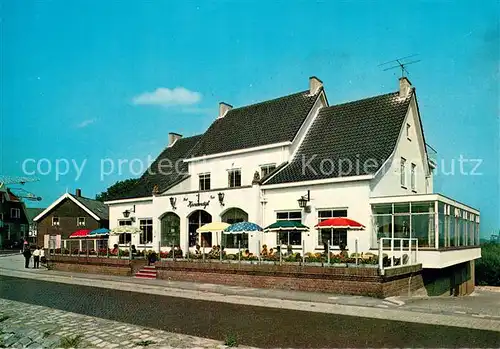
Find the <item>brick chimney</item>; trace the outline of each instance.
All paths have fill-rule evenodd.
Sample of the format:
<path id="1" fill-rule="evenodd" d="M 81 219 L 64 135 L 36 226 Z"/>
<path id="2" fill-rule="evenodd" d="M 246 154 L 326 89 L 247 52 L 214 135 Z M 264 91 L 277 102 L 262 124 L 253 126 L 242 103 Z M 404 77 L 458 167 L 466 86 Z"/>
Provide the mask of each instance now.
<path id="1" fill-rule="evenodd" d="M 402 98 L 406 98 L 411 91 L 412 89 L 412 85 L 410 81 L 409 81 L 407 77 L 401 77 L 399 80 L 399 97 Z"/>
<path id="2" fill-rule="evenodd" d="M 224 102 L 220 102 L 219 105 L 219 116 L 217 117 L 221 118 L 224 117 L 227 113 L 229 111 L 233 108 L 233 106 L 228 104 Z"/>
<path id="3" fill-rule="evenodd" d="M 321 80 L 314 76 L 311 76 L 309 79 L 309 89 L 310 95 L 314 95 L 319 91 L 322 86 L 323 88 L 323 83 Z"/>
<path id="4" fill-rule="evenodd" d="M 75 190 L 75 196 L 77 197 L 81 197 L 81 189 L 79 188 Z"/>
<path id="5" fill-rule="evenodd" d="M 168 145 L 169 147 L 173 145 L 175 141 L 176 141 L 181 138 L 182 138 L 182 135 L 175 133 L 171 132 L 169 133 L 168 134 Z"/>

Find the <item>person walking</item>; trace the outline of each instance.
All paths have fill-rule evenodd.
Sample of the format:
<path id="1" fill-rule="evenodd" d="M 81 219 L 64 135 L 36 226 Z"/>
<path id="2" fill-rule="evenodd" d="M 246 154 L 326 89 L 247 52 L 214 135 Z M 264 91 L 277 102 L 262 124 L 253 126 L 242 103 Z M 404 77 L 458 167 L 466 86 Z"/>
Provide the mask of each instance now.
<path id="1" fill-rule="evenodd" d="M 37 246 L 33 253 L 34 267 L 32 268 L 37 269 L 38 269 L 40 264 L 40 259 L 41 251 L 39 247 Z"/>
<path id="2" fill-rule="evenodd" d="M 25 268 L 29 268 L 29 263 L 32 255 L 29 247 L 28 247 L 24 250 L 23 254 L 25 258 Z"/>

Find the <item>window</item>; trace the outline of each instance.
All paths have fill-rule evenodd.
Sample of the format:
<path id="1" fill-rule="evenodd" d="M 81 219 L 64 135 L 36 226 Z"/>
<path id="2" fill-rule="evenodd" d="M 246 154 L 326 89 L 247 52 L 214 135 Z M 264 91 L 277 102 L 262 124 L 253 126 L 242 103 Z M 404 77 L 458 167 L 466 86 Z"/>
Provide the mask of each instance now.
<path id="1" fill-rule="evenodd" d="M 410 130 L 411 126 L 410 124 L 406 124 L 406 133 L 407 139 L 411 141 L 410 134 Z"/>
<path id="2" fill-rule="evenodd" d="M 10 240 L 11 238 L 11 233 L 10 224 L 6 224 L 5 227 L 7 235 L 7 240 Z"/>
<path id="3" fill-rule="evenodd" d="M 60 224 L 59 217 L 52 217 L 52 226 L 59 226 Z"/>
<path id="4" fill-rule="evenodd" d="M 405 158 L 401 158 L 400 169 L 400 176 L 401 186 L 405 188 L 406 186 L 406 167 L 405 169 L 406 164 L 406 160 Z"/>
<path id="5" fill-rule="evenodd" d="M 119 235 L 119 244 L 127 244 L 131 242 L 131 234 L 129 233 L 123 233 Z M 118 224 L 120 225 L 118 226 L 130 226 L 132 225 L 132 221 L 130 220 L 119 220 Z"/>
<path id="6" fill-rule="evenodd" d="M 77 226 L 85 226 L 86 223 L 85 218 L 86 217 L 78 217 L 77 220 Z"/>
<path id="7" fill-rule="evenodd" d="M 11 208 L 11 218 L 20 218 L 20 209 L 16 208 Z"/>
<path id="8" fill-rule="evenodd" d="M 150 218 L 146 218 L 148 219 L 143 219 L 139 220 L 139 226 L 142 231 L 142 233 L 140 237 L 140 244 L 152 244 L 153 240 L 153 220 Z"/>
<path id="9" fill-rule="evenodd" d="M 330 245 L 334 246 L 338 246 L 342 243 L 347 244 L 347 229 L 318 229 L 318 243 L 321 245 L 330 242 Z M 339 217 L 347 217 L 347 209 L 328 209 L 324 210 L 318 210 L 318 223 L 330 218 Z"/>
<path id="10" fill-rule="evenodd" d="M 302 232 L 293 230 L 288 231 L 281 231 L 277 233 L 277 244 L 280 245 L 284 244 L 288 245 L 297 246 L 302 246 Z M 300 221 L 298 222 L 302 222 L 301 211 L 291 211 L 289 212 L 277 212 L 277 220 Z"/>
<path id="11" fill-rule="evenodd" d="M 240 187 L 241 185 L 241 170 L 239 169 L 235 170 L 229 170 L 228 173 L 228 186 L 231 187 Z"/>
<path id="12" fill-rule="evenodd" d="M 221 245 L 227 248 L 237 248 L 248 249 L 248 233 L 242 233 L 240 234 L 221 234 Z M 229 208 L 221 217 L 221 221 L 229 224 L 233 224 L 239 222 L 248 221 L 248 214 L 244 211 L 238 208 Z"/>
<path id="13" fill-rule="evenodd" d="M 25 230 L 25 226 L 26 225 L 22 224 L 20 226 L 20 231 L 23 235 L 24 237 Z"/>
<path id="14" fill-rule="evenodd" d="M 211 173 L 207 173 L 203 174 L 200 174 L 199 177 L 199 190 L 209 190 L 211 189 L 210 174 Z"/>
<path id="15" fill-rule="evenodd" d="M 414 191 L 416 191 L 416 166 L 413 162 L 411 165 L 411 189 Z"/>
<path id="16" fill-rule="evenodd" d="M 263 178 L 272 172 L 276 169 L 276 165 L 274 164 L 269 164 L 267 165 L 262 165 L 261 168 L 261 178 Z"/>

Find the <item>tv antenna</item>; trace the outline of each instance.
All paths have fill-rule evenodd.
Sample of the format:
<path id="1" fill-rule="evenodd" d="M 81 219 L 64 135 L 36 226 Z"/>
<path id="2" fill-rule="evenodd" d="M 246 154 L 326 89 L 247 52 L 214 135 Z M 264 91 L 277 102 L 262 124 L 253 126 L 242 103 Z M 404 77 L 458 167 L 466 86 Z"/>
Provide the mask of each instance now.
<path id="1" fill-rule="evenodd" d="M 390 69 L 400 68 L 401 70 L 401 77 L 405 77 L 405 72 L 407 76 L 408 75 L 410 74 L 406 68 L 406 66 L 422 61 L 419 59 L 415 59 L 411 60 L 411 58 L 418 56 L 418 54 L 414 54 L 409 56 L 408 56 L 389 61 L 378 65 L 379 67 L 382 66 L 386 66 L 392 63 L 392 66 L 387 67 L 382 71 L 392 70 Z"/>

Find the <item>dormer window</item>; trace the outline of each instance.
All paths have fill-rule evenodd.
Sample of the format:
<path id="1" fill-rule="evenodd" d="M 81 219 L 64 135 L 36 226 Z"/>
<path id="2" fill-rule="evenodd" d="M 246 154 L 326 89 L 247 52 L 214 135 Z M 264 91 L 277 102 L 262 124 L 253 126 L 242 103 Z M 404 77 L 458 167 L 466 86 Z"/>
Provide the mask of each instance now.
<path id="1" fill-rule="evenodd" d="M 199 174 L 199 190 L 203 191 L 204 190 L 210 190 L 211 188 L 211 182 L 210 173 Z"/>
<path id="2" fill-rule="evenodd" d="M 276 164 L 269 164 L 265 165 L 262 165 L 261 168 L 261 178 L 263 178 L 265 177 L 276 169 Z"/>
<path id="3" fill-rule="evenodd" d="M 228 173 L 228 187 L 232 188 L 233 187 L 240 187 L 241 185 L 241 171 L 240 169 L 237 169 L 233 170 L 229 170 Z"/>
<path id="4" fill-rule="evenodd" d="M 17 219 L 15 218 L 20 218 L 20 209 L 16 208 L 11 208 L 11 218 Z"/>

